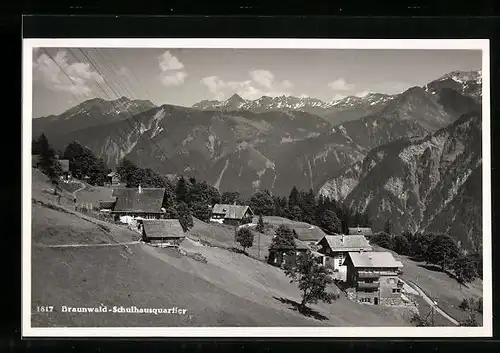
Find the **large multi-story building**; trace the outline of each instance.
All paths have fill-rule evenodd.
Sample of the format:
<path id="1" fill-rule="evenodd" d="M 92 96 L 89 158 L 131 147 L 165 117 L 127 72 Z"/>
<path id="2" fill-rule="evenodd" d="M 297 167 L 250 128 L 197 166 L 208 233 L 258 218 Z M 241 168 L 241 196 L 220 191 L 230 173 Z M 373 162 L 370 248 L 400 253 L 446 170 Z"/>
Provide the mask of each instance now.
<path id="1" fill-rule="evenodd" d="M 399 277 L 403 264 L 396 260 L 390 252 L 350 252 L 344 263 L 347 268 L 347 286 L 354 290 L 354 296 L 357 301 L 364 303 L 370 303 L 376 305 L 398 305 L 402 303 L 401 294 L 403 283 Z"/>

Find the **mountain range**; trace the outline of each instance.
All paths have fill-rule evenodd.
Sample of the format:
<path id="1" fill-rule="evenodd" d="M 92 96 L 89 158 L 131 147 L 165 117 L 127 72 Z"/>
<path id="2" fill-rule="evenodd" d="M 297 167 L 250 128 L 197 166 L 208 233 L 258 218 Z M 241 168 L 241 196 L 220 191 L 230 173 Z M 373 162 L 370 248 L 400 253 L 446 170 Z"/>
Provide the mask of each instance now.
<path id="1" fill-rule="evenodd" d="M 379 202 L 389 202 L 390 194 L 376 180 L 385 180 L 382 171 L 399 175 L 405 187 L 414 188 L 422 184 L 415 181 L 417 166 L 392 158 L 383 163 L 374 157 L 375 151 L 384 151 L 383 155 L 391 156 L 404 146 L 424 143 L 419 142 L 463 126 L 464 133 L 475 128 L 481 117 L 471 118 L 471 112 L 481 111 L 481 71 L 449 73 L 421 87 L 411 87 L 400 94 L 392 95 L 372 93 L 362 97 L 348 97 L 332 102 L 324 102 L 316 98 L 281 96 L 246 100 L 235 94 L 225 101 L 202 101 L 190 107 L 168 105 L 156 106 L 147 100 L 133 100 L 125 97 L 112 101 L 97 99 L 87 101 L 59 115 L 33 119 L 33 136 L 44 132 L 53 146 L 61 150 L 70 142 L 75 140 L 89 148 L 113 169 L 125 156 L 140 167 L 148 167 L 164 175 L 183 175 L 205 180 L 222 191 L 237 191 L 245 197 L 260 189 L 267 189 L 278 195 L 287 195 L 293 186 L 342 199 L 353 207 L 362 209 L 366 203 L 371 214 L 378 212 Z M 385 218 L 393 217 L 398 229 L 406 227 L 433 229 L 438 219 L 449 221 L 444 212 L 454 215 L 460 204 L 454 203 L 455 198 L 429 200 L 437 191 L 437 181 L 433 181 L 433 187 L 424 193 L 415 194 L 407 205 L 412 211 L 398 223 L 401 205 L 395 201 L 381 211 Z M 480 157 L 480 144 L 461 141 L 459 135 L 450 131 L 447 146 L 457 144 L 456 154 L 464 154 L 456 161 L 468 166 L 472 155 Z M 476 172 L 466 173 L 462 169 L 443 164 L 433 176 L 440 180 L 467 177 L 461 185 L 467 185 L 469 178 L 479 178 Z M 372 163 L 384 166 L 379 173 L 367 172 Z M 440 211 L 431 211 L 431 204 L 441 204 L 444 208 Z M 462 119 L 472 119 L 475 123 L 460 126 Z M 437 157 L 431 147 L 432 166 Z M 441 171 L 443 167 L 450 173 L 449 178 Z M 453 189 L 456 195 L 467 192 Z M 368 198 L 367 189 L 374 191 Z"/>

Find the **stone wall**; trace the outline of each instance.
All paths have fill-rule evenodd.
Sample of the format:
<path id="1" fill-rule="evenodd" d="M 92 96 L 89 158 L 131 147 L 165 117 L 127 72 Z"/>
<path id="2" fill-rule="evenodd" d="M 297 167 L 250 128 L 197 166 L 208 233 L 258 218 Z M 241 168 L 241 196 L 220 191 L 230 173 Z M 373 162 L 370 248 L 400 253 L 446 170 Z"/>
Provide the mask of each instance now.
<path id="1" fill-rule="evenodd" d="M 403 302 L 400 296 L 398 297 L 386 298 L 382 297 L 379 299 L 379 303 L 380 305 L 389 306 L 400 306 L 404 303 Z"/>

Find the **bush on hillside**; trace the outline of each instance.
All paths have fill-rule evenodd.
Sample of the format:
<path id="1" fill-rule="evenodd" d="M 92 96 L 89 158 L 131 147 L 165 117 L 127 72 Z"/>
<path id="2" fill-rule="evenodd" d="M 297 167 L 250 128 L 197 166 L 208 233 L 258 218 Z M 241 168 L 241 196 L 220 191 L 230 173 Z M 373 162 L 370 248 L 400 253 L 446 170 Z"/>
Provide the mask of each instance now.
<path id="1" fill-rule="evenodd" d="M 382 247 L 391 250 L 395 249 L 394 248 L 394 240 L 392 236 L 388 233 L 384 232 L 380 232 L 373 237 L 373 242 L 378 245 Z"/>
<path id="2" fill-rule="evenodd" d="M 178 204 L 177 205 L 177 212 L 179 221 L 185 233 L 186 232 L 192 228 L 194 224 L 191 212 L 189 208 L 186 203 L 182 202 Z"/>
<path id="3" fill-rule="evenodd" d="M 340 233 L 341 231 L 341 222 L 334 211 L 329 209 L 328 209 L 323 212 L 319 219 L 320 225 L 319 223 L 320 228 L 328 234 L 333 234 Z"/>
<path id="4" fill-rule="evenodd" d="M 235 235 L 235 241 L 241 245 L 243 249 L 243 252 L 246 253 L 246 249 L 251 247 L 253 245 L 254 237 L 253 233 L 251 231 L 248 227 L 242 227 L 244 228 L 237 229 Z"/>

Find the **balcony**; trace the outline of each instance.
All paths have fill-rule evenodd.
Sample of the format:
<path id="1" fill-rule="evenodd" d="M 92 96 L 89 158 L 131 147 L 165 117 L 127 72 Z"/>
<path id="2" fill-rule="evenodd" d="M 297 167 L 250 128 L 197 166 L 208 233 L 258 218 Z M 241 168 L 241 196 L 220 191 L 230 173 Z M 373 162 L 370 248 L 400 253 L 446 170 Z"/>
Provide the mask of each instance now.
<path id="1" fill-rule="evenodd" d="M 359 271 L 361 272 L 358 272 L 358 278 L 361 279 L 373 279 L 381 277 L 380 276 L 380 272 Z"/>
<path id="2" fill-rule="evenodd" d="M 379 287 L 379 283 L 378 281 L 374 282 L 365 282 L 359 281 L 358 280 L 357 285 L 358 290 L 377 290 Z"/>

